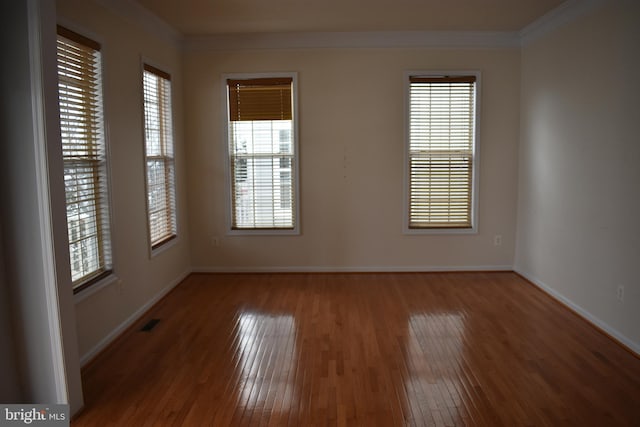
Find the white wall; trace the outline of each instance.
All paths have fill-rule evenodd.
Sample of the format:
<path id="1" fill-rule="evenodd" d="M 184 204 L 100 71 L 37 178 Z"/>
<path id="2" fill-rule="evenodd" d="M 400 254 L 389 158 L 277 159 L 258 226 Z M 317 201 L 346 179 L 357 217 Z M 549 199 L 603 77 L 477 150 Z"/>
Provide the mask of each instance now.
<path id="1" fill-rule="evenodd" d="M 58 23 L 94 39 L 102 44 L 104 96 L 111 179 L 113 269 L 120 282 L 115 282 L 75 304 L 79 349 L 83 363 L 94 355 L 160 296 L 183 278 L 190 268 L 186 205 L 186 188 L 182 118 L 182 87 L 181 52 L 177 44 L 146 30 L 144 25 L 94 1 L 74 0 L 57 0 Z M 178 239 L 166 250 L 150 258 L 147 230 L 145 179 L 143 152 L 142 65 L 143 58 L 172 75 L 177 178 Z M 128 2 L 115 2 L 121 5 Z"/>
<path id="2" fill-rule="evenodd" d="M 69 307 L 68 289 L 60 289 L 63 328 L 67 331 L 64 357 L 77 351 L 70 340 L 77 326 L 79 352 L 85 362 L 163 293 L 177 283 L 191 267 L 208 270 L 279 269 L 328 270 L 353 269 L 508 268 L 515 261 L 516 269 L 640 352 L 640 283 L 634 269 L 640 257 L 640 203 L 635 195 L 640 178 L 640 149 L 635 130 L 640 114 L 637 100 L 640 84 L 634 73 L 640 66 L 638 49 L 640 9 L 636 1 L 619 0 L 519 49 L 278 49 L 182 52 L 178 44 L 147 29 L 158 25 L 131 20 L 98 3 L 76 0 L 57 0 L 58 21 L 103 43 L 106 115 L 111 153 L 114 269 L 120 281 Z M 37 137 L 34 133 L 27 2 L 3 3 L 3 39 L 14 66 L 2 68 L 2 146 L 0 150 L 2 193 L 1 219 L 0 254 L 0 335 L 15 337 L 4 342 L 0 354 L 0 401 L 56 401 L 56 385 L 49 324 L 44 315 L 49 307 L 44 290 L 48 268 L 43 257 L 42 199 L 38 199 Z M 402 234 L 404 119 L 403 72 L 418 69 L 469 69 L 482 71 L 479 234 L 460 236 L 408 236 Z M 221 75 L 225 73 L 295 71 L 299 74 L 302 235 L 293 237 L 226 237 L 223 122 Z M 147 245 L 142 140 L 141 55 L 173 75 L 178 184 L 179 239 L 171 248 L 150 259 Z M 53 148 L 49 146 L 53 231 L 63 229 L 61 172 Z M 68 371 L 73 395 L 78 393 L 77 354 Z M 57 281 L 64 287 L 65 268 L 56 265 Z M 615 300 L 617 286 L 625 285 L 624 303 Z M 56 237 L 57 263 L 67 261 L 60 251 L 60 239 Z M 504 236 L 500 248 L 492 245 L 495 234 Z M 211 246 L 211 237 L 219 237 L 220 247 Z M 51 2 L 41 3 L 50 14 Z M 56 77 L 49 70 L 46 84 Z M 43 34 L 54 35 L 52 25 Z M 75 313 L 77 324 L 68 326 Z"/>
<path id="3" fill-rule="evenodd" d="M 188 143 L 189 185 L 189 215 L 193 267 L 202 270 L 369 270 L 485 268 L 510 268 L 513 262 L 515 227 L 520 58 L 518 49 L 316 49 L 310 48 L 225 51 L 191 51 L 185 53 L 186 135 Z M 405 121 L 404 72 L 408 70 L 478 70 L 482 71 L 480 142 L 479 232 L 475 235 L 403 235 L 403 184 Z M 224 121 L 222 73 L 278 72 L 298 72 L 301 236 L 228 236 L 225 218 L 228 204 L 225 194 L 223 126 Z M 503 235 L 503 245 L 495 248 L 492 237 L 497 234 Z M 210 244 L 213 236 L 220 238 L 218 248 Z"/>
<path id="4" fill-rule="evenodd" d="M 548 290 L 634 349 L 640 351 L 640 283 L 637 270 L 640 259 L 640 144 L 638 138 L 640 80 L 637 75 L 640 65 L 640 3 L 628 0 L 616 0 L 522 48 L 522 111 L 519 165 L 518 239 L 515 264 L 517 270 Z M 618 285 L 625 286 L 624 303 L 615 299 Z"/>

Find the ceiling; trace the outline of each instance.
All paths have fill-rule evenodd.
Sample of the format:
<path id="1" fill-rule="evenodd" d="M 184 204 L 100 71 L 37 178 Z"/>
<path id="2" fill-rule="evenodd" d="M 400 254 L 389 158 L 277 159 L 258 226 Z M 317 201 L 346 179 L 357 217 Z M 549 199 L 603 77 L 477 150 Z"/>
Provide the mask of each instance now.
<path id="1" fill-rule="evenodd" d="M 134 0 L 186 36 L 200 36 L 216 34 L 269 32 L 416 31 L 492 31 L 507 32 L 518 31 L 561 4 L 565 0 L 180 0 Z"/>

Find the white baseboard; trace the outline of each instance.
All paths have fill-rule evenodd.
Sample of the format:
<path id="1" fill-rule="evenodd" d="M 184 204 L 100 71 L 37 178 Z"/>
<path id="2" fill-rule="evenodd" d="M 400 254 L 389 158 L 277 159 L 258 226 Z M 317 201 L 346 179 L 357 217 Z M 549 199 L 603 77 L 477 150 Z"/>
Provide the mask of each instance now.
<path id="1" fill-rule="evenodd" d="M 625 346 L 640 357 L 640 344 L 633 341 L 609 325 L 569 299 L 545 283 L 528 273 L 521 270 L 520 268 L 514 267 L 513 270 L 525 278 L 546 293 L 563 304 L 588 321 Z"/>
<path id="2" fill-rule="evenodd" d="M 119 325 L 80 358 L 80 364 L 82 368 L 92 359 L 102 351 L 131 325 L 137 321 L 142 315 L 167 294 L 187 277 L 191 272 L 189 269 L 171 282 L 136 311 L 123 322 Z"/>
<path id="3" fill-rule="evenodd" d="M 247 267 L 196 267 L 191 270 L 195 273 L 372 273 L 395 272 L 454 272 L 477 271 L 513 271 L 513 266 L 509 265 L 484 265 L 482 266 L 291 266 L 267 267 L 263 266 Z"/>

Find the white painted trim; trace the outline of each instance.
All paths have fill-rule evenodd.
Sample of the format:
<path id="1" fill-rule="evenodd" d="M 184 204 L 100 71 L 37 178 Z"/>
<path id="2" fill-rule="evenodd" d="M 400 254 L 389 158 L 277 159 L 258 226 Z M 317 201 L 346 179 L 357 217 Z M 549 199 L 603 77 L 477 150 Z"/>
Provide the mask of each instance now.
<path id="1" fill-rule="evenodd" d="M 177 230 L 176 235 L 169 240 L 164 242 L 159 246 L 153 249 L 149 243 L 149 247 L 148 245 L 149 258 L 152 259 L 156 257 L 169 250 L 180 243 L 181 238 Z M 150 234 L 148 234 L 147 242 L 150 242 L 149 238 Z M 177 221 L 176 217 L 176 231 L 178 228 Z M 177 206 L 177 199 L 176 204 Z"/>
<path id="2" fill-rule="evenodd" d="M 80 361 L 81 366 L 84 366 L 95 357 L 124 332 L 131 325 L 141 318 L 141 316 L 185 279 L 191 272 L 190 269 L 184 272 L 149 300 L 124 321 L 109 333 L 92 348 L 87 352 L 81 356 Z"/>
<path id="3" fill-rule="evenodd" d="M 289 32 L 214 34 L 206 36 L 185 36 L 165 21 L 134 0 L 94 0 L 106 9 L 139 25 L 150 33 L 169 42 L 177 48 L 183 47 L 187 50 L 194 51 L 236 50 L 243 49 L 297 49 L 320 48 L 453 48 L 476 49 L 515 48 L 525 45 L 570 22 L 596 7 L 607 3 L 607 0 L 568 0 L 519 31 L 512 32 L 498 31 L 386 31 L 352 32 Z"/>
<path id="4" fill-rule="evenodd" d="M 523 46 L 568 23 L 599 6 L 607 3 L 607 0 L 568 0 L 519 31 L 512 32 L 498 31 L 391 31 L 347 32 L 281 32 L 259 33 L 223 33 L 204 36 L 185 36 L 165 21 L 134 0 L 96 0 L 96 2 L 110 11 L 139 25 L 148 32 L 170 43 L 177 48 L 183 47 L 190 51 L 207 51 L 253 49 L 297 49 L 320 48 L 451 48 L 474 49 L 515 48 Z"/>
<path id="5" fill-rule="evenodd" d="M 577 314 L 591 323 L 621 343 L 640 356 L 640 344 L 633 341 L 602 320 L 592 314 L 588 311 L 572 301 L 550 286 L 529 273 L 524 271 L 520 268 L 514 266 L 513 270 L 525 278 L 551 297 L 559 301 Z"/>
<path id="6" fill-rule="evenodd" d="M 196 267 L 192 269 L 192 273 L 379 273 L 414 272 L 462 272 L 485 271 L 513 271 L 513 266 L 509 265 L 483 265 L 479 266 L 349 266 L 282 266 L 266 267 L 262 266 L 244 267 Z"/>
<path id="7" fill-rule="evenodd" d="M 206 51 L 252 49 L 297 49 L 320 48 L 471 48 L 475 49 L 498 48 L 518 48 L 520 44 L 519 34 L 515 32 L 497 32 L 481 31 L 475 32 L 453 31 L 383 31 L 381 32 L 287 32 L 220 34 L 185 38 L 183 46 L 189 51 Z"/>
<path id="8" fill-rule="evenodd" d="M 525 46 L 542 37 L 568 24 L 599 6 L 606 4 L 606 0 L 568 0 L 563 3 L 538 19 L 525 27 L 518 33 L 521 41 L 521 45 Z"/>
<path id="9" fill-rule="evenodd" d="M 170 43 L 177 48 L 181 47 L 183 40 L 183 35 L 159 17 L 135 1 L 129 0 L 95 0 L 96 2 L 115 14 L 129 19 L 134 23 L 139 25 L 148 32 Z"/>
<path id="10" fill-rule="evenodd" d="M 108 286 L 118 282 L 120 280 L 115 274 L 111 273 L 109 275 L 94 283 L 77 293 L 73 295 L 74 304 L 77 304 L 86 299 L 90 296 L 100 291 Z"/>
<path id="11" fill-rule="evenodd" d="M 56 271 L 55 255 L 49 187 L 49 171 L 47 155 L 47 149 L 46 98 L 43 71 L 44 67 L 42 53 L 42 23 L 40 2 L 36 0 L 29 0 L 27 4 L 28 14 L 29 48 L 30 58 L 31 102 L 32 106 L 36 180 L 39 217 L 44 280 L 44 290 L 46 302 L 51 355 L 53 373 L 55 380 L 56 403 L 68 403 L 68 392 L 62 336 L 60 309 L 58 297 L 58 285 Z"/>

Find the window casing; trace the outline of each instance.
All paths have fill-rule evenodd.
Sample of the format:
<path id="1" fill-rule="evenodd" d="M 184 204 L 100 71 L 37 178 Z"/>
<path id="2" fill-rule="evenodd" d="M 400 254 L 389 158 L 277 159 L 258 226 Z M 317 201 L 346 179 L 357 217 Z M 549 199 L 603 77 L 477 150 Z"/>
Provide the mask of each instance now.
<path id="1" fill-rule="evenodd" d="M 297 155 L 296 102 L 296 74 L 278 74 L 274 75 L 243 75 L 225 76 L 225 99 L 227 107 L 227 134 L 228 172 L 230 200 L 230 233 L 297 234 L 299 230 L 297 185 L 298 167 Z"/>
<path id="2" fill-rule="evenodd" d="M 145 161 L 149 239 L 152 251 L 158 248 L 175 238 L 177 234 L 176 217 L 174 145 L 173 138 L 171 91 L 171 80 L 170 75 L 148 64 L 143 64 L 143 73 L 144 130 L 145 134 Z"/>
<path id="3" fill-rule="evenodd" d="M 406 199 L 407 207 L 405 225 L 406 232 L 464 233 L 475 232 L 477 220 L 477 193 L 478 167 L 477 118 L 478 114 L 477 101 L 479 73 L 436 75 L 425 73 L 408 73 L 406 81 L 408 88 L 408 118 L 406 164 Z"/>
<path id="4" fill-rule="evenodd" d="M 104 132 L 100 44 L 59 25 L 57 43 L 58 81 L 61 137 L 64 168 L 64 177 L 69 248 L 73 288 L 75 294 L 111 273 L 111 253 L 106 142 Z"/>

